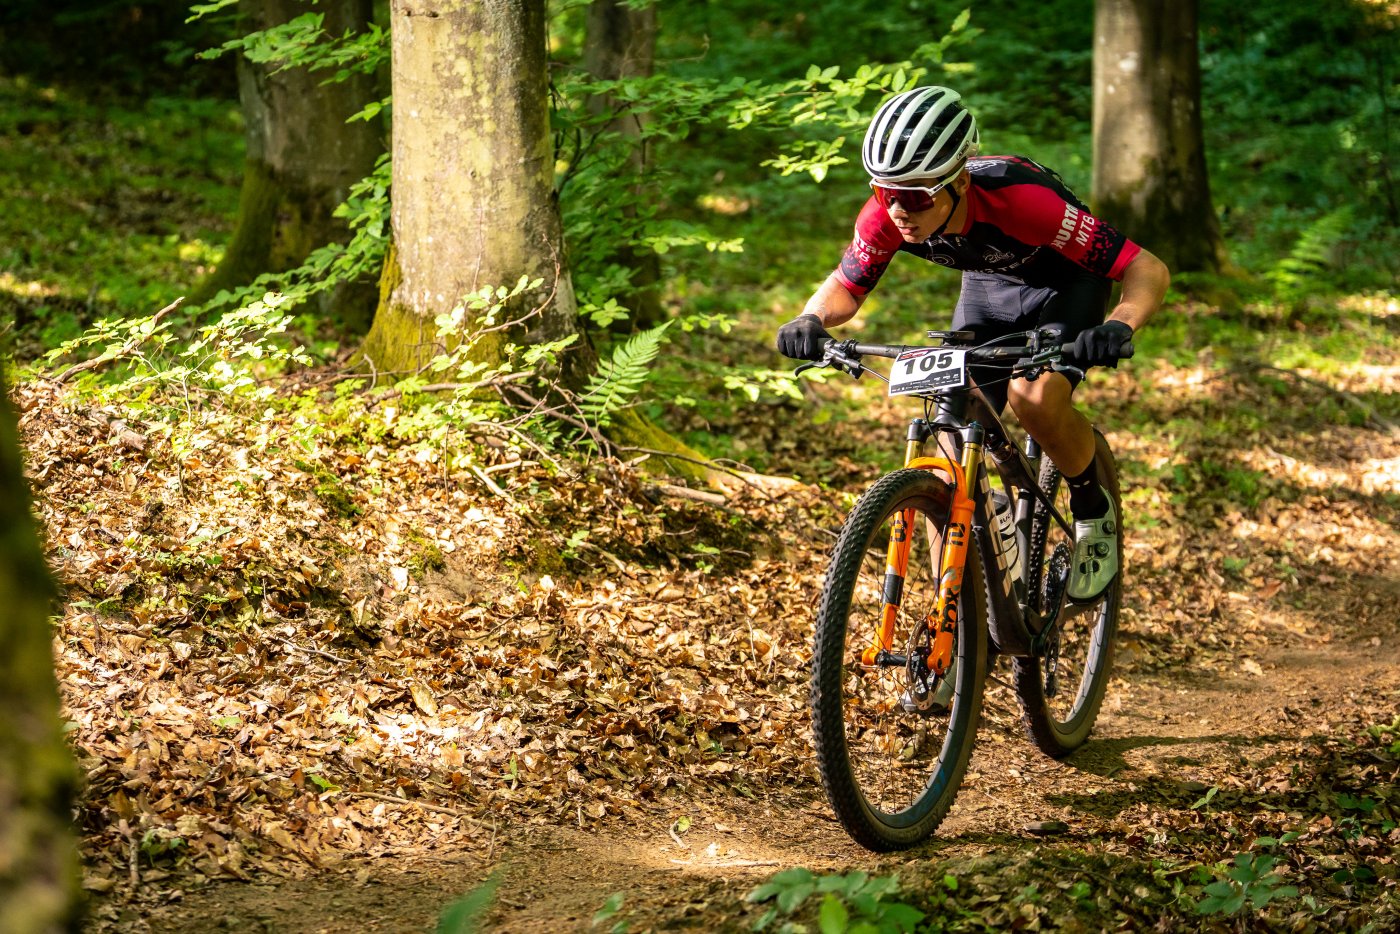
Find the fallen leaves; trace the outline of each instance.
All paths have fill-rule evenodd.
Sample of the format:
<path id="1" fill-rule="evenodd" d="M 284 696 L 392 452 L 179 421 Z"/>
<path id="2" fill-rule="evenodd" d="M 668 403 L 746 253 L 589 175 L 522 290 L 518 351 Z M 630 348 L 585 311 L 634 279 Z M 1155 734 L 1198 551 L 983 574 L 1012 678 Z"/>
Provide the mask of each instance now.
<path id="1" fill-rule="evenodd" d="M 275 413 L 259 421 L 209 426 L 179 458 L 159 430 L 127 420 L 149 443 L 138 452 L 101 417 L 41 384 L 21 385 L 27 450 L 55 568 L 68 593 L 56 646 L 73 742 L 86 777 L 80 811 L 91 891 L 116 891 L 175 872 L 207 878 L 305 874 L 345 860 L 452 843 L 490 850 L 493 823 L 587 823 L 642 815 L 675 794 L 817 793 L 806 733 L 809 633 L 827 545 L 846 498 L 808 487 L 784 489 L 780 498 L 744 487 L 723 509 L 693 498 L 660 496 L 626 471 L 554 475 L 505 451 L 497 478 L 532 518 L 468 480 L 445 483 L 440 463 L 392 440 L 307 439 Z M 1329 449 L 1356 448 L 1357 457 L 1310 466 L 1278 437 L 1252 439 L 1238 460 L 1283 477 L 1191 472 L 1152 483 L 1132 471 L 1166 471 L 1181 460 L 1165 438 L 1112 435 L 1127 470 L 1131 524 L 1118 671 L 1128 677 L 1159 671 L 1270 679 L 1260 648 L 1284 638 L 1307 646 L 1388 622 L 1395 598 L 1394 445 L 1355 429 L 1335 429 Z M 1182 860 L 1298 824 L 1319 840 L 1349 816 L 1324 801 L 1310 806 L 1286 768 L 1255 766 L 1198 812 L 1199 790 L 1165 801 L 1107 789 L 1093 797 L 1112 853 L 1155 847 Z M 1016 711 L 991 706 L 980 751 L 1003 764 L 968 777 L 1002 811 L 1048 780 L 1042 768 L 1008 767 Z M 1279 820 L 1257 813 L 1214 834 L 1215 806 L 1224 800 L 1241 812 L 1272 795 L 1291 809 Z M 1202 484 L 1228 477 L 1261 484 L 1249 505 Z M 854 490 L 875 473 L 873 464 L 842 460 Z M 1354 792 L 1395 779 L 1370 773 L 1344 777 Z M 1289 724 L 1316 723 L 1302 700 L 1279 715 Z M 1396 842 L 1365 822 L 1358 840 Z M 821 803 L 803 819 L 830 817 Z"/>

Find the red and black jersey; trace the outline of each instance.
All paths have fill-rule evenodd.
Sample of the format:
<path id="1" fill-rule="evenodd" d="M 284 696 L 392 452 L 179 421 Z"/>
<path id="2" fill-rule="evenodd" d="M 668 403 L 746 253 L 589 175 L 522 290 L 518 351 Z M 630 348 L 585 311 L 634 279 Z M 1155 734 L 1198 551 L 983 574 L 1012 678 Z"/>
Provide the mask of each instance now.
<path id="1" fill-rule="evenodd" d="M 949 268 L 995 275 L 1036 287 L 1063 288 L 1086 271 L 1106 279 L 1121 280 L 1125 268 L 1142 249 L 1113 227 L 1097 219 L 1053 171 L 1021 156 L 986 156 L 968 160 L 971 184 L 964 198 L 968 206 L 966 229 L 958 233 L 946 233 L 919 243 L 906 243 L 884 208 L 872 196 L 857 218 L 854 237 L 836 272 L 846 289 L 857 297 L 873 289 L 895 252 L 903 251 Z"/>

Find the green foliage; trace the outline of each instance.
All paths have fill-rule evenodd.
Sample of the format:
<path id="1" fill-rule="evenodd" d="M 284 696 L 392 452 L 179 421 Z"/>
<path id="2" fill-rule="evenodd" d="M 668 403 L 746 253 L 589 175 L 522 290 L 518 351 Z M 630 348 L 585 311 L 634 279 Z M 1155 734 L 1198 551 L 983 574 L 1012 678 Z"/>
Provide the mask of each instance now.
<path id="1" fill-rule="evenodd" d="M 1267 270 L 1316 222 L 1349 205 L 1354 210 L 1343 236 L 1328 245 L 1334 280 L 1390 287 L 1400 273 L 1395 231 L 1400 227 L 1400 193 L 1393 170 L 1396 24 L 1392 14 L 1372 3 L 1298 4 L 1272 2 L 1242 6 L 1221 0 L 1206 0 L 1201 11 L 1203 98 L 1212 174 L 1212 192 L 1236 261 L 1253 270 Z"/>
<path id="2" fill-rule="evenodd" d="M 1322 216 L 1305 227 L 1293 248 L 1266 273 L 1266 278 L 1272 285 L 1278 298 L 1287 303 L 1295 303 L 1316 290 L 1316 280 L 1319 274 L 1334 265 L 1335 251 L 1353 224 L 1354 212 L 1351 205 L 1345 205 Z"/>
<path id="3" fill-rule="evenodd" d="M 1393 757 L 1400 758 L 1400 714 L 1390 724 L 1377 724 L 1368 728 L 1368 734 L 1378 740 L 1391 740 L 1388 748 L 1389 754 Z"/>
<path id="4" fill-rule="evenodd" d="M 203 388 L 227 405 L 265 401 L 277 392 L 259 377 L 284 370 L 287 365 L 311 363 L 303 347 L 276 339 L 287 331 L 292 318 L 281 309 L 286 300 L 271 292 L 246 307 L 226 313 L 196 331 L 188 341 L 178 339 L 173 318 L 153 315 L 123 320 L 101 319 L 81 336 L 65 342 L 44 357 L 51 366 L 66 356 L 89 357 L 94 350 L 96 364 L 114 363 L 115 381 L 95 368 L 78 376 L 79 382 L 99 394 L 135 401 L 151 397 L 155 388 L 175 389 L 186 412 L 195 405 L 193 394 Z"/>
<path id="5" fill-rule="evenodd" d="M 591 927 L 595 928 L 609 921 L 613 920 L 622 909 L 625 898 L 624 893 L 618 892 L 611 895 L 594 915 L 591 921 Z M 609 934 L 623 934 L 631 927 L 626 920 L 618 919 L 608 928 Z"/>
<path id="6" fill-rule="evenodd" d="M 227 225 L 237 209 L 242 137 L 236 106 L 213 100 L 151 95 L 129 102 L 101 102 L 75 91 L 0 76 L 0 185 L 9 193 L 0 219 L 0 320 L 16 325 L 10 337 L 17 356 L 32 359 L 62 340 L 78 336 L 95 317 L 146 314 L 166 304 L 216 262 Z"/>
<path id="7" fill-rule="evenodd" d="M 581 411 L 590 423 L 606 427 L 616 413 L 631 403 L 648 378 L 650 365 L 658 355 L 671 322 L 667 321 L 654 328 L 636 334 L 615 349 L 610 359 L 601 361 L 597 372 L 592 375 L 579 401 Z"/>
<path id="8" fill-rule="evenodd" d="M 307 12 L 283 24 L 246 34 L 201 54 L 201 58 L 213 59 L 232 51 L 239 52 L 251 62 L 277 65 L 276 72 L 302 66 L 311 71 L 332 71 L 326 83 L 343 81 L 355 74 L 373 74 L 390 61 L 389 34 L 372 22 L 364 33 L 347 33 L 339 38 L 330 34 L 324 28 L 325 13 Z M 220 8 L 218 4 L 213 4 L 210 11 Z"/>
<path id="9" fill-rule="evenodd" d="M 482 925 L 485 917 L 492 907 L 501 880 L 498 874 L 494 874 L 462 897 L 445 908 L 440 915 L 436 929 L 436 934 L 472 934 L 483 929 Z"/>
<path id="10" fill-rule="evenodd" d="M 1236 855 L 1233 866 L 1217 875 L 1217 880 L 1205 887 L 1205 897 L 1198 902 L 1196 908 L 1200 914 L 1235 915 L 1248 906 L 1257 911 L 1278 899 L 1295 897 L 1299 892 L 1295 886 L 1284 884 L 1283 878 L 1274 868 L 1279 860 L 1274 856 L 1243 853 Z"/>
<path id="11" fill-rule="evenodd" d="M 782 915 L 791 916 L 797 913 L 812 895 L 822 896 L 818 912 L 818 929 L 825 934 L 910 934 L 926 915 L 911 905 L 890 899 L 898 892 L 898 877 L 872 877 L 858 871 L 842 875 L 817 875 L 801 867 L 783 871 L 749 892 L 745 899 L 754 904 L 775 903 L 752 925 L 755 931 L 765 930 Z M 778 930 L 785 931 L 804 929 L 788 921 Z"/>

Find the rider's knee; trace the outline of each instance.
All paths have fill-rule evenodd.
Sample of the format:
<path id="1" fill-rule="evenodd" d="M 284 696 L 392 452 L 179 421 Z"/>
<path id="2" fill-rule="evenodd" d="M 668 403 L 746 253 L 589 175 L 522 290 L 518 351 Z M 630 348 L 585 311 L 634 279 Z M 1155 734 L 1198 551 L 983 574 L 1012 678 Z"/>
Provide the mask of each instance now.
<path id="1" fill-rule="evenodd" d="M 1046 374 L 1034 381 L 1017 380 L 1008 387 L 1008 401 L 1018 420 L 1028 428 L 1037 423 L 1058 419 L 1070 405 L 1069 387 L 1063 377 L 1058 377 L 1066 386 L 1055 385 L 1055 379 L 1059 374 Z"/>

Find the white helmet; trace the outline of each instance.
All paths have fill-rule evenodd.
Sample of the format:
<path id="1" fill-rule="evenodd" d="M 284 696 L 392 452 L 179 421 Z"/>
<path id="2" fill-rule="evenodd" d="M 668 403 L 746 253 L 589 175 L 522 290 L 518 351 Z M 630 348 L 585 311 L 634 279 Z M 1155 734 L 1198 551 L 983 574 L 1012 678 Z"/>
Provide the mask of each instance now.
<path id="1" fill-rule="evenodd" d="M 861 147 L 865 170 L 876 180 L 896 182 L 914 179 L 933 179 L 945 185 L 964 167 L 967 158 L 978 151 L 978 134 L 975 117 L 959 103 L 961 95 L 945 87 L 929 86 L 904 92 L 885 102 L 872 120 Z"/>

